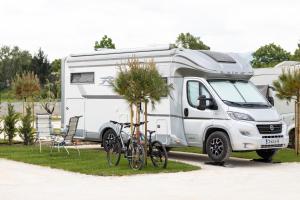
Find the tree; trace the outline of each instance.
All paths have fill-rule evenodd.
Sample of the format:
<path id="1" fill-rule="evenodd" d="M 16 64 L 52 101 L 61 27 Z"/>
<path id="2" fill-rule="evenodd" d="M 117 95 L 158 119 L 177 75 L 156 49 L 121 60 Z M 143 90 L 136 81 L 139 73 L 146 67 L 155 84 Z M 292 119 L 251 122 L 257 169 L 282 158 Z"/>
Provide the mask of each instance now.
<path id="1" fill-rule="evenodd" d="M 38 77 L 32 72 L 25 72 L 21 74 L 17 74 L 13 81 L 12 86 L 14 92 L 16 97 L 19 99 L 23 99 L 26 102 L 28 98 L 32 98 L 33 99 L 34 97 L 39 95 L 40 91 L 40 85 Z"/>
<path id="2" fill-rule="evenodd" d="M 16 135 L 17 130 L 16 125 L 17 122 L 19 118 L 19 114 L 17 113 L 16 112 L 13 105 L 9 103 L 8 106 L 8 112 L 6 116 L 4 118 L 4 126 L 3 130 L 8 137 L 9 143 L 9 145 L 12 145 L 13 143 L 13 139 Z"/>
<path id="3" fill-rule="evenodd" d="M 111 38 L 110 38 L 106 35 L 104 35 L 101 40 L 102 41 L 97 42 L 99 41 L 95 41 L 94 49 L 96 50 L 100 48 L 116 49 L 115 48 L 115 44 L 113 43 Z"/>
<path id="4" fill-rule="evenodd" d="M 298 48 L 297 48 L 292 56 L 291 60 L 298 61 L 300 61 L 300 43 L 298 43 Z"/>
<path id="5" fill-rule="evenodd" d="M 185 48 L 189 49 L 198 50 L 210 50 L 210 47 L 203 43 L 200 39 L 200 37 L 196 37 L 189 33 L 180 33 L 177 38 L 176 41 L 176 46 Z"/>
<path id="6" fill-rule="evenodd" d="M 23 140 L 24 145 L 28 145 L 33 144 L 34 140 L 34 129 L 32 125 L 33 120 L 32 117 L 31 107 L 29 106 L 27 106 L 26 109 L 26 113 L 25 115 L 21 117 L 21 125 L 19 129 L 18 128 L 19 134 L 19 135 Z"/>
<path id="7" fill-rule="evenodd" d="M 45 85 L 47 90 L 49 90 L 49 86 L 51 91 L 53 95 L 54 100 L 55 99 L 59 99 L 61 95 L 61 59 L 55 59 L 51 64 L 51 76 L 49 77 L 49 81 L 46 81 L 46 85 Z"/>
<path id="8" fill-rule="evenodd" d="M 21 74 L 17 74 L 13 81 L 12 86 L 13 91 L 16 97 L 16 98 L 24 100 L 23 101 L 23 115 L 24 113 L 24 102 L 27 102 L 28 99 L 32 101 L 32 104 L 33 102 L 35 97 L 37 97 L 40 93 L 40 89 L 41 91 L 39 80 L 37 76 L 32 72 L 25 72 Z M 32 109 L 34 109 L 34 105 L 32 107 Z"/>
<path id="9" fill-rule="evenodd" d="M 270 44 L 266 45 L 265 45 L 256 50 L 252 55 L 253 55 L 253 59 L 251 62 L 252 66 L 256 68 L 269 67 L 273 67 L 277 64 L 283 61 L 289 60 L 291 56 L 290 53 L 285 50 L 280 46 L 273 43 Z"/>
<path id="10" fill-rule="evenodd" d="M 54 111 L 57 101 L 57 94 L 55 94 L 56 90 L 56 86 L 55 84 L 50 82 L 47 79 L 47 82 L 44 87 L 43 91 L 41 95 L 40 105 L 41 103 L 41 105 L 48 114 L 52 115 Z"/>
<path id="11" fill-rule="evenodd" d="M 147 106 L 149 101 L 151 102 L 154 108 L 155 103 L 160 101 L 162 96 L 167 96 L 170 92 L 172 86 L 167 84 L 165 80 L 161 76 L 157 70 L 155 62 L 152 60 L 141 63 L 138 59 L 134 58 L 127 61 L 128 68 L 124 67 L 120 67 L 120 70 L 116 79 L 114 80 L 113 85 L 114 91 L 125 98 L 128 102 L 130 106 L 131 110 L 131 125 L 132 123 L 132 105 L 134 105 L 136 109 L 136 123 L 139 124 L 140 122 L 140 117 L 142 102 L 145 106 L 144 116 L 145 122 L 145 150 L 147 143 Z M 136 132 L 136 136 L 139 141 L 140 135 L 140 130 L 138 125 Z"/>
<path id="12" fill-rule="evenodd" d="M 46 82 L 46 78 L 47 80 L 51 73 L 51 69 L 50 64 L 47 58 L 47 54 L 46 56 L 44 52 L 43 52 L 41 48 L 38 51 L 38 53 L 34 55 L 33 59 L 32 57 L 32 71 L 37 75 L 39 79 L 41 84 L 44 85 Z"/>
<path id="13" fill-rule="evenodd" d="M 11 48 L 8 46 L 2 46 L 0 49 L 0 81 L 1 83 L 5 83 L 4 87 L 8 87 L 12 79 L 17 73 L 21 73 L 23 71 L 30 70 L 31 68 L 31 64 L 32 58 L 31 54 L 27 51 L 20 50 L 19 48 L 15 46 L 16 47 Z"/>
<path id="14" fill-rule="evenodd" d="M 280 99 L 285 99 L 289 101 L 294 100 L 296 104 L 295 108 L 296 108 L 295 112 L 296 116 L 295 120 L 296 126 L 295 137 L 296 135 L 295 146 L 297 154 L 299 154 L 300 146 L 299 148 L 300 130 L 300 115 L 299 117 L 300 111 L 300 69 L 296 68 L 291 69 L 283 70 L 282 74 L 279 76 L 278 80 L 274 81 L 273 84 L 277 92 L 276 96 Z"/>

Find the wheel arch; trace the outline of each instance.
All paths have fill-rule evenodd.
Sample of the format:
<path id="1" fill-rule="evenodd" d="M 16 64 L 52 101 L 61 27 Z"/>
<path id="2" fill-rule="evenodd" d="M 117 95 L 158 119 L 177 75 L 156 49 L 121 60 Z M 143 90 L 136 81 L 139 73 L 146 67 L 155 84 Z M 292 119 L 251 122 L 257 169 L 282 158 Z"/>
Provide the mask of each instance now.
<path id="1" fill-rule="evenodd" d="M 222 132 L 228 137 L 230 144 L 230 145 L 232 149 L 231 139 L 230 135 L 229 135 L 227 130 L 225 128 L 221 127 L 210 127 L 206 129 L 203 141 L 203 152 L 204 154 L 208 153 L 206 151 L 205 145 L 208 138 L 212 133 L 218 131 Z"/>
<path id="2" fill-rule="evenodd" d="M 103 136 L 106 131 L 111 129 L 115 131 L 116 134 L 118 131 L 118 127 L 114 124 L 110 122 L 108 122 L 104 123 L 99 129 L 99 132 L 100 142 L 102 142 Z"/>

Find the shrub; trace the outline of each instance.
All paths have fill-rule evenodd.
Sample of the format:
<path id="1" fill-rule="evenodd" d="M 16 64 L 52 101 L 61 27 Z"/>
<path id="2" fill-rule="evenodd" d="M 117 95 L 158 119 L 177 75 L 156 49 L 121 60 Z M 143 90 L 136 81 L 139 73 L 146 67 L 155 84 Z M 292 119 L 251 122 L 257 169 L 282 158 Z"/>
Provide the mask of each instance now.
<path id="1" fill-rule="evenodd" d="M 23 140 L 24 145 L 28 145 L 33 144 L 34 140 L 34 129 L 32 125 L 33 120 L 32 117 L 31 107 L 29 106 L 27 106 L 25 115 L 21 117 L 21 125 L 19 129 L 18 128 L 19 134 L 19 135 Z"/>
<path id="2" fill-rule="evenodd" d="M 4 127 L 3 129 L 5 133 L 8 137 L 9 142 L 10 146 L 13 142 L 13 139 L 16 135 L 17 130 L 16 125 L 17 122 L 19 118 L 19 113 L 16 113 L 16 112 L 13 105 L 9 103 L 8 106 L 8 112 L 6 116 L 4 118 Z"/>

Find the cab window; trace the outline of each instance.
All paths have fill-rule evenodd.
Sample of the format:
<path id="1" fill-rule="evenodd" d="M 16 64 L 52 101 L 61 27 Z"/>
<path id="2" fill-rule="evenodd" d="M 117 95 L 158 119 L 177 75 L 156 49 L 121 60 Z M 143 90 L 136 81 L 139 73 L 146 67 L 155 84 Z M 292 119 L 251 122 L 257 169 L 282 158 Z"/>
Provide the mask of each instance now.
<path id="1" fill-rule="evenodd" d="M 198 101 L 199 96 L 204 95 L 207 97 L 205 98 L 211 98 L 211 96 L 210 94 L 203 84 L 198 81 L 188 81 L 187 84 L 187 95 L 188 101 L 190 105 L 190 106 L 194 107 L 198 107 L 199 105 L 199 99 Z M 207 101 L 207 106 L 209 106 L 209 101 Z"/>

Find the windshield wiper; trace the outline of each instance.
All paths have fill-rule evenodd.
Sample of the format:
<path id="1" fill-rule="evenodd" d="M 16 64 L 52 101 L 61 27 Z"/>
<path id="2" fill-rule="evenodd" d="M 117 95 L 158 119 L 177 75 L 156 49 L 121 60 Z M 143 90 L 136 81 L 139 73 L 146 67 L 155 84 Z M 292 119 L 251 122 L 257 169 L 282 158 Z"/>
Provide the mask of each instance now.
<path id="1" fill-rule="evenodd" d="M 243 104 L 236 102 L 225 100 L 221 100 L 225 103 L 228 103 L 233 105 L 242 106 L 243 106 Z"/>
<path id="2" fill-rule="evenodd" d="M 256 106 L 263 107 L 270 107 L 270 106 L 266 104 L 252 103 L 241 103 L 225 100 L 221 100 L 225 103 L 229 103 L 229 104 L 238 106 L 243 107 L 258 107 Z"/>
<path id="3" fill-rule="evenodd" d="M 244 103 L 246 104 L 242 104 L 249 107 L 254 107 L 258 106 L 263 107 L 270 107 L 270 106 L 266 104 L 254 103 Z"/>

